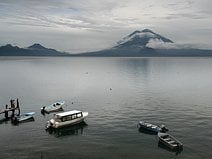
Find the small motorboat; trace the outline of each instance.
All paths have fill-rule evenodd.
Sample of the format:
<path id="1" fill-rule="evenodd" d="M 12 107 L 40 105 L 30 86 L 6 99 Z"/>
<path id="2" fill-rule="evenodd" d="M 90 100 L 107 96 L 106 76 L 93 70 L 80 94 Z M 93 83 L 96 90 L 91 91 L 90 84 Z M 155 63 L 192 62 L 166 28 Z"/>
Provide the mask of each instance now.
<path id="1" fill-rule="evenodd" d="M 48 113 L 58 111 L 64 109 L 62 107 L 65 103 L 65 101 L 60 101 L 56 102 L 52 104 L 47 106 L 43 106 L 41 109 L 41 112 L 44 113 Z"/>
<path id="2" fill-rule="evenodd" d="M 141 129 L 144 129 L 156 134 L 159 132 L 165 132 L 169 130 L 165 127 L 166 126 L 162 124 L 160 127 L 156 125 L 148 123 L 143 121 L 139 121 L 138 127 Z"/>
<path id="3" fill-rule="evenodd" d="M 73 111 L 69 111 L 60 113 L 54 115 L 54 118 L 50 119 L 52 120 L 47 121 L 46 129 L 51 128 L 59 128 L 68 126 L 73 125 L 80 123 L 88 116 L 88 112 L 84 112 L 77 110 L 71 110 Z"/>
<path id="4" fill-rule="evenodd" d="M 21 114 L 12 118 L 12 122 L 14 123 L 18 123 L 26 121 L 33 120 L 34 119 L 33 114 L 34 116 L 35 112 L 31 112 L 27 113 Z"/>
<path id="5" fill-rule="evenodd" d="M 159 142 L 160 142 L 172 150 L 176 150 L 183 149 L 183 144 L 175 138 L 169 134 L 167 133 L 163 133 L 159 132 L 158 134 Z"/>

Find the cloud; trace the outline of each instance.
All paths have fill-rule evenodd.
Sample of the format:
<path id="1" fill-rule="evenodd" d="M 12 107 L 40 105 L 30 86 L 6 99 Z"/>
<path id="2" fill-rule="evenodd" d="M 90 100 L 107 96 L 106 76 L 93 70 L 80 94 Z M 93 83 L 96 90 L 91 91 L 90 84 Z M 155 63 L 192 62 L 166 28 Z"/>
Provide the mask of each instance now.
<path id="1" fill-rule="evenodd" d="M 89 28 L 92 30 L 108 30 L 111 28 L 115 28 L 119 29 L 125 27 L 136 27 L 148 24 L 153 22 L 151 21 L 156 21 L 161 19 L 165 19 L 186 18 L 190 19 L 203 18 L 206 13 L 202 13 L 203 9 L 199 9 L 196 4 L 192 1 L 188 1 L 180 0 L 177 2 L 173 1 L 161 0 L 159 5 L 156 0 L 152 0 L 150 1 L 144 0 L 138 4 L 138 0 L 133 0 L 129 1 L 125 0 L 120 1 L 110 0 L 70 0 L 61 0 L 60 3 L 54 0 L 50 1 L 50 0 L 43 1 L 39 0 L 33 1 L 23 0 L 15 1 L 9 0 L 7 1 L 0 2 L 0 19 L 7 19 L 2 21 L 11 24 L 18 24 L 22 23 L 22 25 L 36 26 L 38 24 L 45 26 L 49 26 L 61 28 L 63 26 L 71 28 Z M 26 18 L 31 18 L 30 22 L 25 21 Z M 76 24 L 76 21 L 80 21 L 80 23 Z M 13 23 L 15 19 L 17 23 Z M 204 4 L 202 7 L 206 7 Z"/>
<path id="2" fill-rule="evenodd" d="M 180 49 L 180 47 L 173 43 L 167 42 L 163 42 L 162 40 L 158 39 L 151 39 L 146 45 L 147 48 L 160 49 Z"/>
<path id="3" fill-rule="evenodd" d="M 159 39 L 151 39 L 146 45 L 147 48 L 158 49 L 192 49 L 192 48 L 194 49 L 195 48 L 196 50 L 197 46 L 200 47 L 199 45 L 201 44 L 188 44 L 182 43 L 184 44 L 177 43 L 165 42 Z"/>

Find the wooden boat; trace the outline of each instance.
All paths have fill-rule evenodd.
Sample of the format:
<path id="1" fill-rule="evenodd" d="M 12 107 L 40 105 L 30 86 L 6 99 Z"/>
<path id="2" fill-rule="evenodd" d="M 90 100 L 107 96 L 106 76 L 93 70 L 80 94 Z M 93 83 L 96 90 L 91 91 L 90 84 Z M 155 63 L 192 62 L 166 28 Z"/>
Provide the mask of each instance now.
<path id="1" fill-rule="evenodd" d="M 83 120 L 84 122 L 85 117 L 89 116 L 88 115 L 88 112 L 84 112 L 77 110 L 71 110 L 73 111 L 69 111 L 60 113 L 54 115 L 54 118 L 50 119 L 52 120 L 47 121 L 46 129 L 51 128 L 59 128 L 63 127 L 77 124 L 82 122 Z"/>
<path id="2" fill-rule="evenodd" d="M 21 114 L 18 116 L 14 116 L 16 117 L 12 118 L 12 122 L 14 123 L 18 123 L 30 120 L 34 119 L 33 116 L 35 113 L 36 112 L 31 112 L 27 113 Z"/>
<path id="3" fill-rule="evenodd" d="M 65 103 L 65 101 L 60 101 L 56 102 L 52 104 L 47 106 L 43 106 L 41 109 L 41 112 L 45 112 L 48 113 L 57 111 L 62 110 L 62 107 Z"/>
<path id="4" fill-rule="evenodd" d="M 160 126 L 160 127 L 156 125 L 148 123 L 143 121 L 139 121 L 138 127 L 149 131 L 156 134 L 159 132 L 165 132 L 169 130 L 163 125 Z"/>
<path id="5" fill-rule="evenodd" d="M 173 150 L 178 150 L 183 148 L 183 144 L 175 138 L 169 134 L 167 133 L 163 133 L 159 132 L 158 134 L 159 142 L 160 142 L 169 148 Z"/>

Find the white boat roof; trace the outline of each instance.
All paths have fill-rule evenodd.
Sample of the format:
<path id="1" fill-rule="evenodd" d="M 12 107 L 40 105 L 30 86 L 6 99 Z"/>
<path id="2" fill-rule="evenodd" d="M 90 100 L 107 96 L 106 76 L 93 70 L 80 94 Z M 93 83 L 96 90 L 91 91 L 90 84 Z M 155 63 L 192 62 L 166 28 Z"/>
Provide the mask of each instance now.
<path id="1" fill-rule="evenodd" d="M 74 114 L 82 112 L 83 111 L 75 110 L 71 110 L 73 111 L 69 111 L 56 114 L 56 116 L 60 116 L 61 117 Z"/>

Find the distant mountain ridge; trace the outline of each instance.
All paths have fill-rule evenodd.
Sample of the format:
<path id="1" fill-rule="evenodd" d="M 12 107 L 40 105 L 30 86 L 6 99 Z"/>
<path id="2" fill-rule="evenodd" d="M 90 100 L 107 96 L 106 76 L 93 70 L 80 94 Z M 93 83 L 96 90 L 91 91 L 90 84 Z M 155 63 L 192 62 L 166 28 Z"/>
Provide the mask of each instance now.
<path id="1" fill-rule="evenodd" d="M 137 30 L 125 37 L 121 40 L 117 42 L 117 43 L 114 47 L 107 49 L 98 51 L 79 54 L 76 56 L 111 56 L 130 57 L 148 57 L 179 56 L 212 56 L 212 50 L 206 50 L 190 48 L 181 48 L 178 46 L 171 40 L 161 35 L 156 33 L 149 29 L 145 29 L 141 31 Z"/>
<path id="2" fill-rule="evenodd" d="M 60 52 L 56 50 L 48 48 L 45 47 L 41 45 L 36 43 L 26 48 L 22 48 L 15 46 L 10 45 L 12 44 L 8 44 L 4 46 L 1 46 L 0 49 L 0 56 L 66 56 L 70 54 L 64 52 Z"/>

